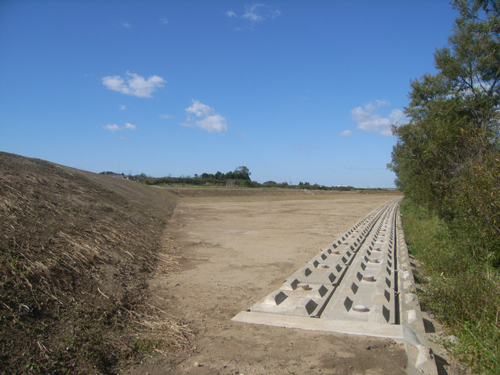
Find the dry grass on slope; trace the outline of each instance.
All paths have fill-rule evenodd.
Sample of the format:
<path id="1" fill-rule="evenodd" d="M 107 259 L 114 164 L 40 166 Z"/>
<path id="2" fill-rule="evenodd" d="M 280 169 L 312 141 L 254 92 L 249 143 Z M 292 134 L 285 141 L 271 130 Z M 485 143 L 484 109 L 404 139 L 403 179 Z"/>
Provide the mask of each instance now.
<path id="1" fill-rule="evenodd" d="M 148 288 L 148 278 L 161 261 L 167 271 L 173 264 L 172 259 L 159 254 L 161 234 L 175 206 L 175 198 L 166 191 L 152 188 L 133 182 L 76 170 L 36 159 L 31 159 L 0 152 L 0 361 L 2 374 L 23 374 L 50 373 L 54 374 L 103 373 L 114 373 L 125 364 L 155 351 L 169 352 L 179 350 L 188 345 L 189 332 L 182 324 L 172 321 L 162 312 L 146 303 Z"/>

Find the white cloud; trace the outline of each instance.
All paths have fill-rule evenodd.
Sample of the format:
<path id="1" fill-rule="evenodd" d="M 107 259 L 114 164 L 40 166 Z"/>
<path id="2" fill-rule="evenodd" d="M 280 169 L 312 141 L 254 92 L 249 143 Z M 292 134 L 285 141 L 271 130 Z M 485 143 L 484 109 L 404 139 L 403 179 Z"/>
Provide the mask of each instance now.
<path id="1" fill-rule="evenodd" d="M 343 138 L 347 137 L 352 136 L 353 132 L 349 130 L 345 130 L 338 135 L 340 136 L 338 137 Z"/>
<path id="2" fill-rule="evenodd" d="M 248 5 L 245 6 L 245 10 L 241 18 L 250 21 L 251 25 L 267 20 L 277 18 L 282 14 L 279 10 L 267 5 L 258 3 L 250 6 Z M 225 13 L 227 17 L 232 18 L 238 18 L 238 15 L 232 10 L 230 10 Z M 237 27 L 236 30 L 244 30 L 253 27 L 247 25 L 243 27 Z"/>
<path id="3" fill-rule="evenodd" d="M 402 123 L 408 122 L 404 114 L 400 109 L 395 109 L 390 112 L 389 116 L 385 118 L 380 116 L 376 111 L 381 107 L 390 105 L 389 101 L 378 100 L 374 103 L 370 102 L 362 107 L 357 107 L 351 110 L 351 113 L 353 121 L 357 122 L 357 128 L 365 131 L 378 133 L 384 136 L 392 136 L 391 128 L 391 124 Z"/>
<path id="4" fill-rule="evenodd" d="M 169 21 L 165 18 L 167 17 L 162 16 L 161 19 L 161 23 L 165 25 L 169 23 Z"/>
<path id="5" fill-rule="evenodd" d="M 122 26 L 125 28 L 130 28 L 131 27 L 130 23 L 124 22 L 123 21 Z"/>
<path id="6" fill-rule="evenodd" d="M 406 123 L 408 120 L 404 114 L 404 112 L 399 109 L 395 109 L 390 113 L 389 117 L 391 121 L 393 124 L 400 123 Z"/>
<path id="7" fill-rule="evenodd" d="M 107 76 L 102 78 L 102 82 L 108 89 L 120 92 L 124 94 L 140 97 L 152 97 L 152 93 L 158 88 L 164 86 L 165 80 L 157 75 L 151 76 L 147 79 L 134 73 L 126 71 L 127 78 L 123 78 L 120 76 Z"/>
<path id="8" fill-rule="evenodd" d="M 211 133 L 227 132 L 228 130 L 226 123 L 226 119 L 222 115 L 215 113 L 214 109 L 204 104 L 197 100 L 192 99 L 192 106 L 185 109 L 187 113 L 186 123 L 181 123 L 182 126 L 191 127 L 197 127 L 201 129 L 205 130 Z M 197 118 L 202 118 L 199 120 L 195 121 Z M 194 119 L 191 114 L 195 115 Z"/>
<path id="9" fill-rule="evenodd" d="M 126 106 L 125 105 L 121 105 L 119 106 L 120 110 L 125 110 L 126 108 Z"/>
<path id="10" fill-rule="evenodd" d="M 376 99 L 375 104 L 371 102 L 367 104 L 364 106 L 366 111 L 372 112 L 379 108 L 383 106 L 390 106 L 391 103 L 387 101 L 383 100 L 377 100 Z"/>
<path id="11" fill-rule="evenodd" d="M 162 119 L 169 119 L 173 118 L 173 116 L 168 114 L 161 114 L 159 117 Z"/>
<path id="12" fill-rule="evenodd" d="M 257 12 L 258 8 L 259 7 L 263 6 L 259 4 L 256 4 L 250 7 L 246 6 L 245 5 L 246 10 L 245 14 L 241 17 L 246 18 L 254 22 L 259 22 L 264 20 L 264 17 L 259 15 Z"/>
<path id="13" fill-rule="evenodd" d="M 116 124 L 108 124 L 102 127 L 105 128 L 103 129 L 109 130 L 114 133 L 115 131 L 127 129 L 132 130 L 136 130 L 136 125 L 134 125 L 130 123 L 125 123 L 125 126 L 121 127 Z"/>
<path id="14" fill-rule="evenodd" d="M 103 127 L 103 128 L 111 131 L 112 132 L 114 132 L 120 129 L 120 127 L 118 125 L 114 124 L 108 124 L 104 126 Z"/>
<path id="15" fill-rule="evenodd" d="M 226 121 L 224 117 L 218 114 L 208 116 L 200 121 L 195 122 L 196 126 L 202 129 L 212 133 L 227 132 L 228 130 L 226 123 Z"/>
<path id="16" fill-rule="evenodd" d="M 245 12 L 242 17 L 247 19 L 253 22 L 259 22 L 263 21 L 267 19 L 273 19 L 281 15 L 280 11 L 269 6 L 262 4 L 255 4 L 250 7 L 245 5 Z"/>
<path id="17" fill-rule="evenodd" d="M 198 117 L 206 117 L 213 113 L 215 111 L 207 105 L 206 105 L 202 103 L 197 100 L 193 100 L 193 102 L 192 106 L 186 109 L 187 114 L 191 113 L 194 114 Z"/>

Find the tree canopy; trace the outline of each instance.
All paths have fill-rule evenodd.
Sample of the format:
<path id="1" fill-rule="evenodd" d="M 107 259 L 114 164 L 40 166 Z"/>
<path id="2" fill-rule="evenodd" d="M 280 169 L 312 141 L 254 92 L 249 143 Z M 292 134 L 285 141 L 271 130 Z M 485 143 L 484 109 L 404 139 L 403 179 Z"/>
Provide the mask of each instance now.
<path id="1" fill-rule="evenodd" d="M 453 5 L 460 15 L 456 20 L 447 47 L 437 50 L 434 57 L 437 74 L 428 74 L 411 82 L 410 101 L 404 112 L 410 120 L 407 124 L 391 127 L 398 140 L 392 151 L 392 162 L 388 165 L 397 175 L 396 184 L 406 195 L 412 197 L 416 202 L 434 210 L 443 217 L 467 230 L 474 231 L 476 240 L 481 240 L 500 256 L 500 156 L 499 128 L 500 92 L 500 0 L 455 0 Z"/>

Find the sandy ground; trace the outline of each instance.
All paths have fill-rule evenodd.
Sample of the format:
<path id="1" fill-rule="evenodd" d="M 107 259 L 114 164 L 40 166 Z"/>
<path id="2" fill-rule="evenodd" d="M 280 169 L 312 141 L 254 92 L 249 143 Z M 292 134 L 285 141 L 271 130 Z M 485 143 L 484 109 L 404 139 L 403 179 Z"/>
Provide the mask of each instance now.
<path id="1" fill-rule="evenodd" d="M 376 338 L 248 324 L 230 321 L 236 314 L 247 309 L 264 296 L 279 288 L 285 278 L 358 221 L 383 203 L 395 197 L 388 195 L 368 195 L 348 193 L 337 194 L 278 197 L 191 197 L 180 199 L 165 235 L 164 242 L 166 247 L 175 250 L 180 260 L 180 267 L 173 274 L 157 276 L 150 282 L 154 303 L 163 306 L 170 314 L 183 318 L 195 332 L 194 352 L 179 355 L 175 365 L 157 358 L 146 361 L 135 369 L 139 374 L 300 374 L 405 374 L 407 359 L 403 346 L 389 339 Z"/>

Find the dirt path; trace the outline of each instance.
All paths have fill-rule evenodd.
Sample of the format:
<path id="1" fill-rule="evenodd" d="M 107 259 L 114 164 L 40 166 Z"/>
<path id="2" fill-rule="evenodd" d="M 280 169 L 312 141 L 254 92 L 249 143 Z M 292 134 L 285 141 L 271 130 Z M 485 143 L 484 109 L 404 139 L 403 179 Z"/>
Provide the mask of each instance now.
<path id="1" fill-rule="evenodd" d="M 177 248 L 178 255 L 184 258 L 177 272 L 166 277 L 161 275 L 149 282 L 156 304 L 162 304 L 168 312 L 187 321 L 196 332 L 195 353 L 183 355 L 175 367 L 168 366 L 166 361 L 148 360 L 137 369 L 142 374 L 391 374 L 399 375 L 406 373 L 406 355 L 403 347 L 390 340 L 274 327 L 233 322 L 231 318 L 280 286 L 284 278 L 301 266 L 330 242 L 370 212 L 393 197 L 384 195 L 332 194 L 319 196 L 203 198 L 184 198 L 180 200 L 166 234 L 165 241 Z"/>

